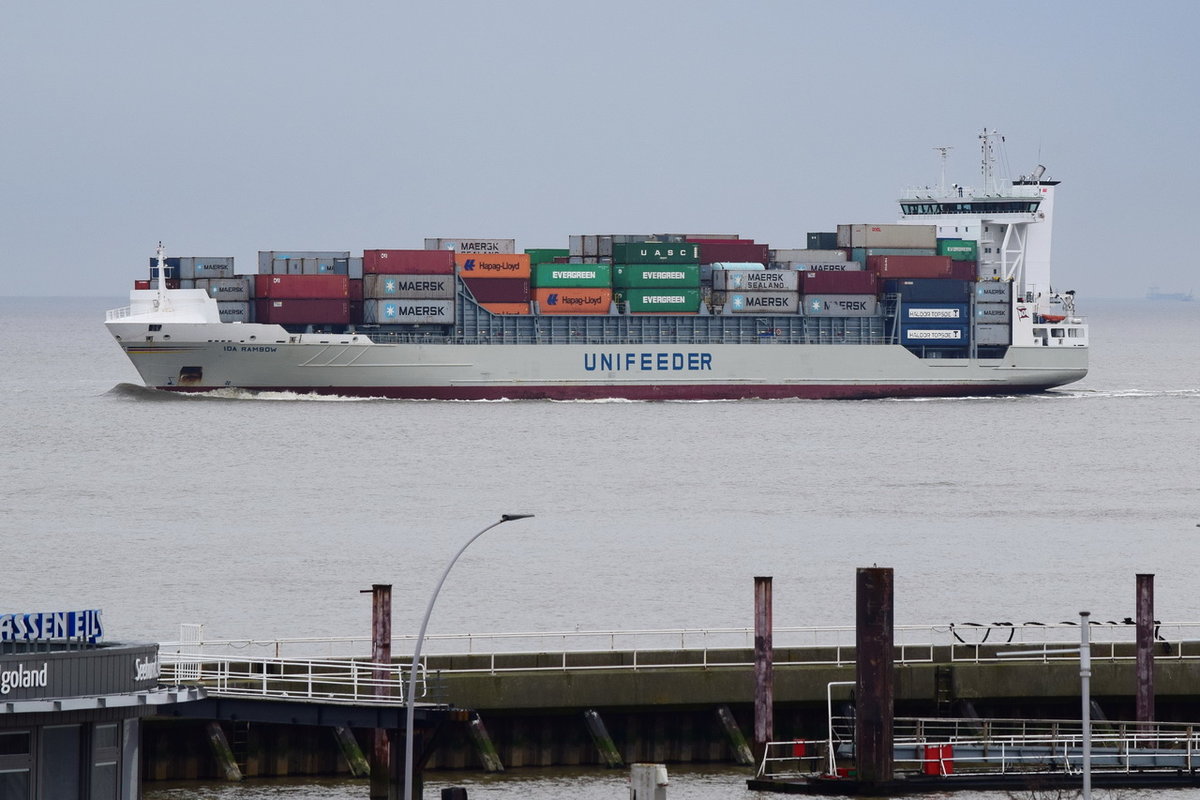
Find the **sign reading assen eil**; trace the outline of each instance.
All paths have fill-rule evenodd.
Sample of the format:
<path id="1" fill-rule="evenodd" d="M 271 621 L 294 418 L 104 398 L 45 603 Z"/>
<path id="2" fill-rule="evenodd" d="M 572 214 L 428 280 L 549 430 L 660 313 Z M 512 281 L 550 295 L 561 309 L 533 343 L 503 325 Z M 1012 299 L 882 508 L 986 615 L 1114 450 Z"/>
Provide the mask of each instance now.
<path id="1" fill-rule="evenodd" d="M 13 642 L 79 641 L 95 644 L 104 635 L 100 609 L 90 610 L 0 614 L 0 642 Z"/>

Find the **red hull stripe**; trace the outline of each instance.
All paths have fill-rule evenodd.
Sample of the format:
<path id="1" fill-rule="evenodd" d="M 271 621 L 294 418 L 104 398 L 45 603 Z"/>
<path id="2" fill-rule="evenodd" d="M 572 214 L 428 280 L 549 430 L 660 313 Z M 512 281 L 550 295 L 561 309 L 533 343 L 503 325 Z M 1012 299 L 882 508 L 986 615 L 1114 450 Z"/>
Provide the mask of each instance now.
<path id="1" fill-rule="evenodd" d="M 285 392 L 356 397 L 375 397 L 395 399 L 452 400 L 515 400 L 538 399 L 564 400 L 619 399 L 644 400 L 725 400 L 748 399 L 869 399 L 873 398 L 1011 395 L 1043 391 L 1045 387 L 996 384 L 978 384 L 778 385 L 721 385 L 569 386 L 538 385 L 474 387 L 470 386 L 381 387 L 333 386 L 291 387 L 224 387 L 259 392 Z M 216 391 L 223 387 L 159 386 L 162 390 L 180 392 L 199 392 Z"/>

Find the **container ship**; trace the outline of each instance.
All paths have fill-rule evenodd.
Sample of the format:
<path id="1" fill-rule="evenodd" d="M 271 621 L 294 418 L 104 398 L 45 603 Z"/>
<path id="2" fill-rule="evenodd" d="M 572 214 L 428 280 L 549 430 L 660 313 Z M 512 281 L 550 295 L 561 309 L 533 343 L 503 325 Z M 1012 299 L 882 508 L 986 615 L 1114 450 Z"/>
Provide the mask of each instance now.
<path id="1" fill-rule="evenodd" d="M 106 324 L 148 387 L 180 393 L 233 389 L 413 399 L 645 399 L 666 400 L 968 396 L 1039 392 L 1080 380 L 1087 372 L 1088 328 L 1076 313 L 1074 292 L 1053 292 L 1049 278 L 1053 200 L 1058 181 L 1047 179 L 1043 166 L 1014 180 L 993 178 L 997 134 L 985 130 L 981 138 L 983 184 L 979 190 L 942 184 L 903 192 L 897 223 L 843 223 L 831 231 L 807 232 L 803 248 L 778 248 L 733 234 L 569 235 L 566 247 L 517 250 L 515 239 L 426 239 L 423 248 L 350 251 L 262 251 L 254 275 L 237 274 L 233 258 L 166 257 L 160 244 L 148 279 L 136 280 L 129 307 L 108 311 Z"/>

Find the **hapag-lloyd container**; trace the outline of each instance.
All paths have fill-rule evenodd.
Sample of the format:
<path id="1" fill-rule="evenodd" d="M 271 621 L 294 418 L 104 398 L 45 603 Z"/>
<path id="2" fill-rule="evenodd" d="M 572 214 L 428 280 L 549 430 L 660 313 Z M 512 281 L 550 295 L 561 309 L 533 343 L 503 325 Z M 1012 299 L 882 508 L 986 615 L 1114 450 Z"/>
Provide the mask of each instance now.
<path id="1" fill-rule="evenodd" d="M 715 291 L 767 292 L 796 292 L 799 287 L 799 273 L 787 270 L 714 269 L 712 275 L 712 286 Z"/>
<path id="2" fill-rule="evenodd" d="M 246 323 L 254 321 L 253 316 L 253 304 L 248 301 L 232 302 L 222 301 L 218 301 L 217 304 L 221 322 L 241 322 Z"/>
<path id="3" fill-rule="evenodd" d="M 653 264 L 698 264 L 700 256 L 700 245 L 693 243 L 661 243 L 645 242 L 641 243 L 614 243 L 612 249 L 613 264 L 632 264 L 636 265 Z"/>
<path id="4" fill-rule="evenodd" d="M 751 240 L 700 240 L 698 261 L 703 264 L 710 264 L 726 262 L 758 263 L 765 266 L 769 261 L 769 246 L 765 244 L 757 244 Z"/>
<path id="5" fill-rule="evenodd" d="M 462 277 L 477 278 L 522 278 L 528 281 L 531 274 L 531 265 L 529 256 L 524 254 L 473 255 L 468 254 L 455 254 L 454 259 L 457 273 Z"/>
<path id="6" fill-rule="evenodd" d="M 1012 298 L 1012 283 L 1005 281 L 980 281 L 975 287 L 975 295 L 977 303 L 1010 303 Z"/>
<path id="7" fill-rule="evenodd" d="M 701 267 L 696 264 L 618 264 L 613 266 L 613 286 L 618 289 L 663 287 L 676 288 L 699 288 L 701 280 Z"/>
<path id="8" fill-rule="evenodd" d="M 379 249 L 375 250 L 364 250 L 363 259 L 363 274 L 453 274 L 455 270 L 455 255 L 452 251 L 428 250 Z"/>
<path id="9" fill-rule="evenodd" d="M 965 324 L 969 319 L 969 306 L 964 303 L 901 303 L 901 323 L 938 323 Z"/>
<path id="10" fill-rule="evenodd" d="M 974 330 L 974 338 L 977 345 L 1009 345 L 1011 341 L 1011 326 L 1008 324 L 976 323 Z"/>
<path id="11" fill-rule="evenodd" d="M 863 223 L 861 224 L 837 225 L 837 248 L 926 248 L 937 249 L 936 225 L 875 224 Z"/>
<path id="12" fill-rule="evenodd" d="M 194 288 L 201 289 L 219 302 L 244 302 L 252 300 L 251 281 L 249 276 L 230 278 L 206 278 L 196 279 Z"/>
<path id="13" fill-rule="evenodd" d="M 453 323 L 455 319 L 455 300 L 419 299 L 398 299 L 365 299 L 363 303 L 363 320 L 365 324 L 391 325 L 396 324 L 446 324 Z"/>
<path id="14" fill-rule="evenodd" d="M 865 317 L 878 315 L 878 300 L 874 295 L 856 294 L 830 295 L 806 295 L 801 296 L 801 303 L 802 313 L 806 316 L 834 316 Z"/>
<path id="15" fill-rule="evenodd" d="M 908 345 L 930 345 L 965 346 L 969 343 L 968 328 L 964 325 L 946 325 L 914 324 L 909 326 L 901 325 L 901 344 Z"/>
<path id="16" fill-rule="evenodd" d="M 612 286 L 612 266 L 607 264 L 583 265 L 567 265 L 551 263 L 538 263 L 531 266 L 531 284 L 534 288 L 567 287 L 608 288 Z"/>
<path id="17" fill-rule="evenodd" d="M 308 258 L 345 259 L 350 258 L 350 251 L 322 251 L 291 250 L 287 251 L 258 251 L 258 274 L 272 274 L 273 262 L 277 260 L 287 260 Z M 299 269 L 299 261 L 296 268 Z"/>
<path id="18" fill-rule="evenodd" d="M 988 323 L 1011 324 L 1011 305 L 1003 303 L 978 303 L 975 308 L 975 312 L 974 317 L 977 323 Z"/>
<path id="19" fill-rule="evenodd" d="M 417 274 L 413 275 L 372 273 L 365 276 L 362 282 L 362 298 L 381 299 L 393 298 L 414 299 L 454 299 L 456 289 L 456 280 L 453 275 L 443 274 Z"/>
<path id="20" fill-rule="evenodd" d="M 326 299 L 347 299 L 349 295 L 349 277 L 340 275 L 260 275 L 255 276 L 255 298 Z"/>
<path id="21" fill-rule="evenodd" d="M 612 303 L 612 290 L 597 288 L 539 288 L 533 291 L 533 298 L 538 304 L 539 314 L 608 314 Z"/>
<path id="22" fill-rule="evenodd" d="M 696 289 L 687 289 L 672 287 L 660 287 L 658 288 L 631 288 L 622 291 L 623 299 L 627 305 L 629 313 L 693 314 L 697 312 L 700 302 L 700 291 Z"/>
<path id="23" fill-rule="evenodd" d="M 771 292 L 754 292 L 714 291 L 712 295 L 712 304 L 722 306 L 722 313 L 773 315 L 783 314 L 792 315 L 799 313 L 799 303 L 800 297 L 797 293 L 789 291 Z"/>
<path id="24" fill-rule="evenodd" d="M 515 253 L 515 239 L 471 238 L 452 238 L 424 238 L 424 246 L 425 250 L 444 250 L 458 253 L 484 255 Z"/>
<path id="25" fill-rule="evenodd" d="M 867 260 L 867 268 L 882 278 L 949 278 L 952 260 L 947 256 L 889 255 L 869 256 Z"/>
<path id="26" fill-rule="evenodd" d="M 526 278 L 497 278 L 493 277 L 477 278 L 464 277 L 460 279 L 477 302 L 526 303 L 530 301 L 530 281 Z"/>
<path id="27" fill-rule="evenodd" d="M 255 321 L 259 323 L 304 325 L 311 324 L 350 324 L 349 300 L 301 298 L 260 298 L 255 301 Z"/>
<path id="28" fill-rule="evenodd" d="M 831 294 L 843 295 L 858 294 L 875 294 L 878 289 L 878 282 L 874 273 L 863 271 L 823 271 L 800 273 L 800 289 L 802 293 L 808 295 Z"/>

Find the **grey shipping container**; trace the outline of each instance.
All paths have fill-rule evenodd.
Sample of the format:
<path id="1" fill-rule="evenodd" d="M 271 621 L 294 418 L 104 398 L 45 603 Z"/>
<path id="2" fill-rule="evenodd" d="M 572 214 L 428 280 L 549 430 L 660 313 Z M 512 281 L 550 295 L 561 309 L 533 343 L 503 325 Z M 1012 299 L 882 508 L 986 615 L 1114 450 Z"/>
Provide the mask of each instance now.
<path id="1" fill-rule="evenodd" d="M 974 316 L 978 323 L 994 323 L 1011 324 L 1011 305 L 1004 303 L 977 303 Z"/>
<path id="2" fill-rule="evenodd" d="M 569 250 L 570 256 L 577 257 L 583 257 L 583 235 L 569 235 Z"/>
<path id="3" fill-rule="evenodd" d="M 878 299 L 872 295 L 804 295 L 802 299 L 802 311 L 805 316 L 845 316 L 856 317 L 875 316 L 878 312 Z"/>
<path id="4" fill-rule="evenodd" d="M 974 337 L 977 345 L 1007 345 L 1011 343 L 1011 326 L 1007 324 L 977 323 L 974 328 Z"/>
<path id="5" fill-rule="evenodd" d="M 369 274 L 363 278 L 363 299 L 381 299 L 392 298 L 415 299 L 454 299 L 456 288 L 456 279 L 454 275 L 444 274 L 401 275 Z"/>
<path id="6" fill-rule="evenodd" d="M 194 279 L 180 279 L 178 289 L 192 289 L 196 288 L 195 281 Z"/>
<path id="7" fill-rule="evenodd" d="M 199 279 L 195 280 L 195 288 L 202 289 L 211 297 L 220 302 L 224 301 L 231 302 L 245 302 L 252 299 L 251 279 L 247 277 L 236 277 L 234 278 Z"/>
<path id="8" fill-rule="evenodd" d="M 179 262 L 179 279 L 191 280 L 203 278 L 216 278 L 233 277 L 235 274 L 233 257 L 180 257 Z"/>
<path id="9" fill-rule="evenodd" d="M 363 321 L 368 324 L 430 324 L 453 323 L 455 318 L 455 300 L 405 299 L 363 299 Z"/>
<path id="10" fill-rule="evenodd" d="M 272 266 L 272 262 L 279 259 L 308 258 L 350 258 L 350 251 L 313 251 L 294 250 L 290 251 L 258 251 L 258 274 L 272 274 Z M 288 274 L 275 272 L 273 274 Z"/>
<path id="11" fill-rule="evenodd" d="M 348 258 L 322 258 L 306 257 L 301 260 L 301 274 L 310 275 L 320 275 L 331 274 L 348 275 Z"/>
<path id="12" fill-rule="evenodd" d="M 848 248 L 930 248 L 936 253 L 937 243 L 937 230 L 935 225 L 915 225 L 862 223 L 862 224 L 837 225 L 837 246 Z"/>
<path id="13" fill-rule="evenodd" d="M 853 261 L 840 261 L 838 262 L 815 263 L 801 262 L 779 262 L 780 268 L 805 272 L 840 271 L 863 271 L 863 266 L 861 262 Z"/>
<path id="14" fill-rule="evenodd" d="M 722 292 L 714 290 L 711 295 L 713 304 L 723 306 L 722 313 L 733 314 L 755 314 L 764 315 L 795 314 L 799 313 L 799 294 L 794 292 Z"/>
<path id="15" fill-rule="evenodd" d="M 247 301 L 235 302 L 227 302 L 219 301 L 217 302 L 221 322 L 252 322 L 253 304 Z"/>
<path id="16" fill-rule="evenodd" d="M 515 239 L 471 238 L 452 238 L 425 238 L 424 243 L 424 250 L 451 250 L 458 253 L 487 255 L 488 254 L 512 254 L 516 252 Z"/>
<path id="17" fill-rule="evenodd" d="M 352 257 L 347 259 L 348 265 L 347 272 L 349 279 L 362 279 L 364 276 L 364 259 L 361 257 Z"/>
<path id="18" fill-rule="evenodd" d="M 811 263 L 813 262 L 823 263 L 843 261 L 847 260 L 847 255 L 843 250 L 837 249 L 780 249 L 768 251 L 772 261 L 788 262 Z"/>
<path id="19" fill-rule="evenodd" d="M 712 283 L 714 290 L 763 292 L 796 292 L 799 287 L 799 273 L 795 271 L 734 269 L 714 269 L 712 273 Z"/>
<path id="20" fill-rule="evenodd" d="M 1012 296 L 1012 283 L 1005 281 L 980 281 L 975 288 L 976 301 L 980 303 L 1010 303 Z"/>

